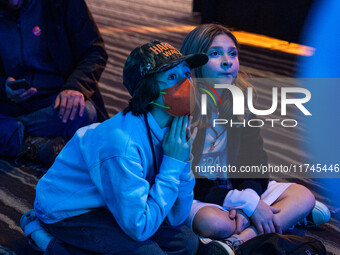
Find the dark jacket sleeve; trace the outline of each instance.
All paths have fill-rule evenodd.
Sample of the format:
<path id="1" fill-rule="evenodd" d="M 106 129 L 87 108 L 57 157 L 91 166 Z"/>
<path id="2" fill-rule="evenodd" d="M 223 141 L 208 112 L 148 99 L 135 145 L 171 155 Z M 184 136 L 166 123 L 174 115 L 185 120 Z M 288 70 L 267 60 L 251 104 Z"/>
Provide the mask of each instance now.
<path id="1" fill-rule="evenodd" d="M 8 100 L 5 90 L 5 84 L 7 77 L 5 76 L 5 72 L 4 72 L 1 60 L 0 58 L 0 101 L 6 101 Z"/>
<path id="2" fill-rule="evenodd" d="M 242 166 L 262 166 L 268 164 L 267 155 L 263 147 L 263 140 L 260 134 L 260 128 L 256 127 L 244 127 L 241 132 L 240 139 L 240 146 L 239 153 L 237 157 L 237 164 L 238 170 Z M 252 173 L 246 172 L 248 173 L 237 173 L 243 178 L 235 178 L 231 179 L 234 188 L 241 190 L 248 188 L 255 190 L 260 197 L 267 188 L 269 180 L 268 177 L 270 176 L 266 173 L 262 175 L 262 172 Z M 246 119 L 256 119 L 255 115 L 250 115 L 250 118 Z M 252 124 L 255 125 L 255 123 Z"/>
<path id="3" fill-rule="evenodd" d="M 49 33 L 49 42 L 50 52 L 58 67 L 65 78 L 65 83 L 62 90 L 71 89 L 79 91 L 89 100 L 93 102 L 103 121 L 108 117 L 98 86 L 98 81 L 106 65 L 108 57 L 104 47 L 104 42 L 89 10 L 84 0 L 71 0 L 63 1 L 59 0 L 54 2 L 52 9 L 48 13 L 52 14 L 46 17 Z"/>
<path id="4" fill-rule="evenodd" d="M 87 97 L 89 98 L 93 92 L 101 75 L 104 70 L 106 63 L 108 57 L 104 48 L 104 42 L 92 17 L 92 16 L 83 0 L 69 0 L 67 5 L 66 14 L 66 27 L 72 54 L 75 62 L 73 71 L 68 78 L 64 86 L 64 89 L 70 88 L 79 90 Z"/>

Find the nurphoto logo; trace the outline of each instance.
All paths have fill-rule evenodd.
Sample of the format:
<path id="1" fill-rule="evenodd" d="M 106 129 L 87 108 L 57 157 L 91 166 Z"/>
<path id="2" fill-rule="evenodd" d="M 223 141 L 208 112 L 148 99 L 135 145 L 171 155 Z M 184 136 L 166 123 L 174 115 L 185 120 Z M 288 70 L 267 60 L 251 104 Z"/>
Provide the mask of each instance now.
<path id="1" fill-rule="evenodd" d="M 306 103 L 311 99 L 311 95 L 310 91 L 304 88 L 296 87 L 281 87 L 281 116 L 287 116 L 287 105 L 293 105 L 306 116 L 311 116 L 311 114 L 304 105 Z M 296 127 L 299 122 L 295 119 L 277 119 L 269 118 L 267 119 L 251 119 L 247 121 L 245 120 L 236 122 L 232 120 L 222 119 L 213 119 L 213 126 L 220 125 L 225 125 L 229 124 L 232 128 L 233 125 L 240 125 L 252 127 L 260 127 L 267 123 L 273 127 L 279 122 L 282 127 Z M 233 115 L 245 115 L 245 97 L 243 92 L 238 86 L 227 84 L 215 84 L 214 89 L 228 89 L 232 97 L 233 107 Z M 278 94 L 279 88 L 274 86 L 272 89 L 272 101 L 270 109 L 256 109 L 253 100 L 253 88 L 249 87 L 247 89 L 247 104 L 250 112 L 258 116 L 266 116 L 272 114 L 277 110 L 279 98 Z M 201 94 L 201 115 L 207 115 L 207 94 L 212 98 L 216 106 L 216 102 L 212 94 L 207 89 L 202 89 L 205 93 Z M 302 97 L 296 98 L 290 98 L 297 94 L 303 95 Z"/>

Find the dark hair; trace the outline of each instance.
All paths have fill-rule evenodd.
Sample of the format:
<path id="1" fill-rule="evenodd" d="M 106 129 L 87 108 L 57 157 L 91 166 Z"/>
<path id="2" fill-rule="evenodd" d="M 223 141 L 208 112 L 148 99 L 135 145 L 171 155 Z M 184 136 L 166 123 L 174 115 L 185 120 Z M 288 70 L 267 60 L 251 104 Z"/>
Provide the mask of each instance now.
<path id="1" fill-rule="evenodd" d="M 150 112 L 153 108 L 153 104 L 151 104 L 151 102 L 157 99 L 160 95 L 160 89 L 155 80 L 155 76 L 154 74 L 146 76 L 142 79 L 136 87 L 136 88 L 132 97 L 129 101 L 129 105 L 122 111 L 124 115 L 131 111 L 133 115 L 138 116 Z"/>

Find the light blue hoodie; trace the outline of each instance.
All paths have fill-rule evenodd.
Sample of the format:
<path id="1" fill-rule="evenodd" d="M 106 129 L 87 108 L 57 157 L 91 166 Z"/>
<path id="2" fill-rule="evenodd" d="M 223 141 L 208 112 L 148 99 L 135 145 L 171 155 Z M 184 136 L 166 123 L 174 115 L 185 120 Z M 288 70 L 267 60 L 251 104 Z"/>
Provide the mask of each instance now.
<path id="1" fill-rule="evenodd" d="M 114 117 L 100 124 L 98 123 L 79 129 L 72 139 L 68 142 L 57 158 L 53 165 L 38 183 L 36 190 L 36 197 L 34 205 L 38 218 L 46 224 L 54 223 L 67 218 L 83 214 L 99 207 L 106 207 L 113 215 L 121 228 L 127 235 L 136 240 L 143 241 L 152 236 L 157 230 L 166 217 L 169 225 L 178 225 L 184 222 L 190 211 L 193 197 L 194 178 L 190 170 L 190 162 L 183 162 L 162 154 L 162 141 L 167 128 L 161 129 L 151 114 L 147 115 L 152 135 L 157 160 L 159 167 L 159 173 L 155 176 L 153 164 L 153 158 L 144 118 L 134 116 L 129 112 L 125 116 L 120 112 Z"/>

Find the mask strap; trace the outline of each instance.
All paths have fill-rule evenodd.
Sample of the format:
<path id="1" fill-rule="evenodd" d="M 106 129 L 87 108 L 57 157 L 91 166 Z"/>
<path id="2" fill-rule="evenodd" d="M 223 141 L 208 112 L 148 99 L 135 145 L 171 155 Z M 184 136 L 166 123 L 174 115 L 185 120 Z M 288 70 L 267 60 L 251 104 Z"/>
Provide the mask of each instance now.
<path id="1" fill-rule="evenodd" d="M 162 105 L 154 102 L 151 103 L 153 104 L 166 109 L 171 109 L 171 107 Z"/>

